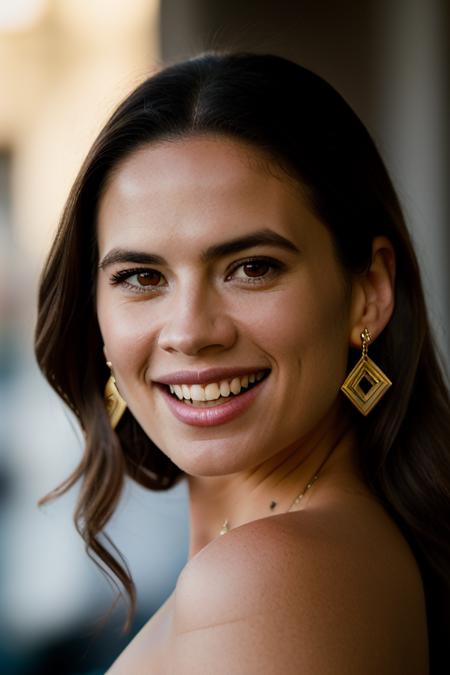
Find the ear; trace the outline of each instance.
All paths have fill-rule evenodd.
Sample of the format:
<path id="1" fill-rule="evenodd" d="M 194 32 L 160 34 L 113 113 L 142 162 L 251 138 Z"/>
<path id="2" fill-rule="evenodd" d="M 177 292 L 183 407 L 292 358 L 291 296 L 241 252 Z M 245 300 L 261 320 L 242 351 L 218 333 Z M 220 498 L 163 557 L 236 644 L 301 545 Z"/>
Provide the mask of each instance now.
<path id="1" fill-rule="evenodd" d="M 352 289 L 350 337 L 350 342 L 353 347 L 361 347 L 361 332 L 367 327 L 373 340 L 379 335 L 388 323 L 392 315 L 394 307 L 395 285 L 395 256 L 394 249 L 388 238 L 380 236 L 374 239 L 372 243 L 372 261 L 369 269 L 362 274 L 355 277 L 353 282 Z"/>

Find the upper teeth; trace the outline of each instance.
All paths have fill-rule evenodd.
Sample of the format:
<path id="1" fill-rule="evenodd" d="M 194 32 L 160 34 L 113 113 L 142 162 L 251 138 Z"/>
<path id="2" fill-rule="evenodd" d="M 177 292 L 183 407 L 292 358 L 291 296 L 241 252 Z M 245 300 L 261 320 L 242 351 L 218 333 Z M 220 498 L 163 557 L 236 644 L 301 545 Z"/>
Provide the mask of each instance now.
<path id="1" fill-rule="evenodd" d="M 227 397 L 232 393 L 235 395 L 239 394 L 242 388 L 247 388 L 249 384 L 262 379 L 266 371 L 262 370 L 252 374 L 239 377 L 235 377 L 230 380 L 223 380 L 216 382 L 205 384 L 195 384 L 191 385 L 185 384 L 170 384 L 169 386 L 171 393 L 176 395 L 180 400 L 185 399 L 196 401 L 210 401 L 215 400 L 221 397 Z"/>

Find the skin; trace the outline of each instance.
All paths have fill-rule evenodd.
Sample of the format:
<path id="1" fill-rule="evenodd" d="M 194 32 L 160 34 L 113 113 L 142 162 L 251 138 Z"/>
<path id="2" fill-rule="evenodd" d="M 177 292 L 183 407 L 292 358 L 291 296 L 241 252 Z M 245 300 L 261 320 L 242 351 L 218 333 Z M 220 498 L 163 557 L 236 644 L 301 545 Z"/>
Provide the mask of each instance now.
<path id="1" fill-rule="evenodd" d="M 412 571 L 399 593 L 407 598 L 413 587 L 420 606 L 420 590 L 411 556 L 364 486 L 357 470 L 355 437 L 343 411 L 340 387 L 346 376 L 349 346 L 359 348 L 362 328 L 367 327 L 375 339 L 390 319 L 393 308 L 394 255 L 390 242 L 381 236 L 373 242 L 372 263 L 367 273 L 349 279 L 338 261 L 328 229 L 313 213 L 298 184 L 278 170 L 263 153 L 231 138 L 202 136 L 144 146 L 117 166 L 100 201 L 97 228 L 100 264 L 97 282 L 97 312 L 107 358 L 112 362 L 118 387 L 134 416 L 152 440 L 187 474 L 190 494 L 191 536 L 189 563 L 177 586 L 177 593 L 159 613 L 158 628 L 134 645 L 133 672 L 139 672 L 138 662 L 147 664 L 142 672 L 169 672 L 167 653 L 156 670 L 148 670 L 148 657 L 169 640 L 173 672 L 275 672 L 272 645 L 278 641 L 276 625 L 266 620 L 264 628 L 252 622 L 257 615 L 272 615 L 274 598 L 260 589 L 272 587 L 278 598 L 287 596 L 278 620 L 296 628 L 303 616 L 293 609 L 288 595 L 296 585 L 300 605 L 312 592 L 323 598 L 322 588 L 298 580 L 312 578 L 311 559 L 302 554 L 305 521 L 297 518 L 308 511 L 309 502 L 322 505 L 340 493 L 335 512 L 340 513 L 343 489 L 349 498 L 365 500 L 347 512 L 342 524 L 366 504 L 377 513 L 391 548 L 397 540 L 398 565 L 406 564 Z M 248 410 L 227 424 L 204 428 L 187 425 L 175 419 L 154 381 L 166 373 L 181 370 L 200 370 L 217 366 L 254 366 L 270 369 L 268 380 Z M 262 231 L 271 231 L 290 241 L 293 249 L 262 243 L 206 261 L 201 253 L 213 246 Z M 225 629 L 224 640 L 236 661 L 217 671 L 221 640 L 204 630 L 207 625 L 225 625 L 234 620 L 234 630 Z M 285 513 L 329 452 L 333 451 L 317 483 L 301 503 L 303 513 Z M 164 257 L 162 264 L 138 263 L 110 258 L 118 248 Z M 337 569 L 348 565 L 348 548 L 338 544 L 325 555 L 319 547 L 314 558 L 328 565 L 333 554 Z M 238 668 L 255 639 L 268 646 L 246 671 Z M 251 539 L 258 550 L 267 549 L 253 587 L 255 561 L 247 558 Z M 216 581 L 234 569 L 232 592 L 222 595 Z M 275 518 L 290 525 L 281 549 L 273 526 Z M 351 560 L 375 556 L 356 540 Z M 254 267 L 250 278 L 244 263 L 249 258 L 271 258 Z M 310 643 L 327 637 L 311 626 L 304 637 Z M 235 530 L 217 539 L 218 529 L 227 517 Z M 273 580 L 273 568 L 286 570 L 281 587 Z M 137 268 L 142 272 L 123 281 L 123 272 Z M 305 673 L 331 672 L 325 669 L 308 670 L 308 661 L 301 661 Z M 300 672 L 294 658 L 292 671 L 285 663 L 281 672 Z M 273 517 L 267 507 L 274 498 L 278 502 Z M 115 674 L 131 666 L 119 660 Z M 212 574 L 204 604 L 204 581 Z M 354 601 L 370 604 L 370 597 L 356 597 Z M 195 640 L 203 643 L 201 662 Z M 410 630 L 421 631 L 420 619 Z M 325 574 L 330 590 L 335 582 Z M 329 534 L 340 530 L 336 522 Z M 160 625 L 167 624 L 163 639 Z M 317 596 L 309 600 L 320 607 Z"/>

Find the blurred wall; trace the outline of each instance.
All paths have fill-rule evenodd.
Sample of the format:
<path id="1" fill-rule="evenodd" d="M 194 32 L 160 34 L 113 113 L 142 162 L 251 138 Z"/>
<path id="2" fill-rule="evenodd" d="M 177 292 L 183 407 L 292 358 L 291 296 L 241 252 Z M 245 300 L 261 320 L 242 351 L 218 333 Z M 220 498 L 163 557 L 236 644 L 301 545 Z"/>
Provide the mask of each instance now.
<path id="1" fill-rule="evenodd" d="M 20 245 L 33 257 L 46 252 L 69 188 L 91 142 L 113 108 L 130 89 L 147 75 L 157 59 L 158 49 L 157 16 L 158 4 L 156 0 L 134 0 L 126 5 L 119 0 L 49 0 L 41 3 L 42 11 L 31 25 L 2 31 L 0 43 L 0 89 L 2 93 L 0 109 L 0 147 L 8 148 L 13 154 L 12 199 L 14 225 Z"/>

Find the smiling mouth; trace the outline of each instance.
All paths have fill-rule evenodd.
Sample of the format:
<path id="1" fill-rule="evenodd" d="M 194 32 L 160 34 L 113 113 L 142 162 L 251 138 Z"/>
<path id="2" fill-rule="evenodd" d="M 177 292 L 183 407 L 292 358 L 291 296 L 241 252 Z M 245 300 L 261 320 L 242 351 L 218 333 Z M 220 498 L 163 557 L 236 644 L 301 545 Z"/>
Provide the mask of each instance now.
<path id="1" fill-rule="evenodd" d="M 197 384 L 189 385 L 185 384 L 177 385 L 165 385 L 171 396 L 177 399 L 181 402 L 192 407 L 213 407 L 225 404 L 237 397 L 254 388 L 269 375 L 270 370 L 260 370 L 260 371 L 247 375 L 205 384 Z"/>

